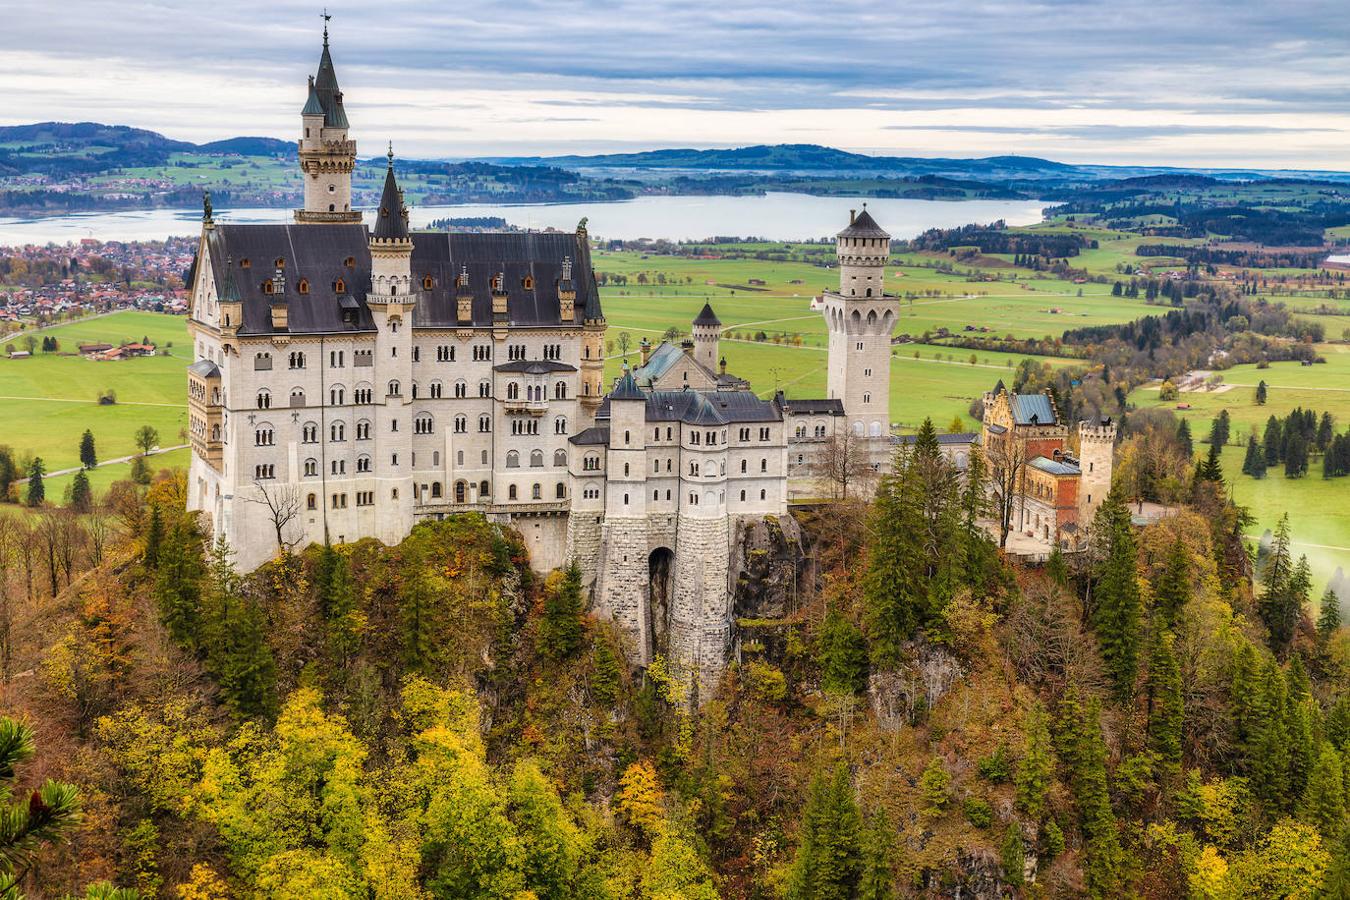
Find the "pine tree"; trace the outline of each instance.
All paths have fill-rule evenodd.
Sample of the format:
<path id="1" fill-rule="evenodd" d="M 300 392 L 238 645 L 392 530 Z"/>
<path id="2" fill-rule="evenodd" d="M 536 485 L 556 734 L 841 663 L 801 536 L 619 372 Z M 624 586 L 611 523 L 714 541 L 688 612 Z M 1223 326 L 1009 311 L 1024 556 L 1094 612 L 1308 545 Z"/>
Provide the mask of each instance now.
<path id="1" fill-rule="evenodd" d="M 1188 419 L 1182 417 L 1177 427 L 1176 436 L 1183 456 L 1188 460 L 1193 457 L 1193 441 L 1192 434 Z"/>
<path id="2" fill-rule="evenodd" d="M 275 678 L 274 658 L 266 639 L 267 623 L 259 604 L 244 595 L 240 580 L 231 563 L 229 547 L 222 536 L 211 546 L 207 580 L 202 602 L 206 653 L 209 666 L 216 676 L 226 703 L 236 715 L 242 718 L 266 714 L 274 705 L 273 689 Z"/>
<path id="3" fill-rule="evenodd" d="M 818 641 L 818 656 L 821 669 L 821 685 L 824 690 L 831 693 L 856 694 L 866 689 L 869 669 L 866 642 L 861 632 L 855 624 L 836 610 L 830 610 L 823 623 Z"/>
<path id="4" fill-rule="evenodd" d="M 896 895 L 894 887 L 895 877 L 894 855 L 898 840 L 883 810 L 878 809 L 869 816 L 862 838 L 862 873 L 860 878 L 858 894 L 859 900 L 892 900 Z"/>
<path id="5" fill-rule="evenodd" d="M 353 618 L 357 608 L 357 590 L 347 556 L 326 543 L 321 553 L 316 573 L 319 607 L 325 623 L 325 636 L 329 653 L 337 666 L 344 668 L 358 647 L 360 639 L 360 623 Z"/>
<path id="6" fill-rule="evenodd" d="M 1228 411 L 1225 409 L 1220 411 L 1218 415 L 1212 422 L 1209 440 L 1210 444 L 1221 449 L 1227 445 L 1230 434 L 1231 423 Z"/>
<path id="7" fill-rule="evenodd" d="M 181 522 L 169 529 L 156 554 L 156 574 L 154 591 L 161 619 L 173 638 L 185 647 L 196 648 L 201 640 L 199 607 L 205 571 L 199 535 L 185 522 Z"/>
<path id="8" fill-rule="evenodd" d="M 1205 460 L 1196 467 L 1195 478 L 1197 482 L 1206 481 L 1220 485 L 1224 483 L 1219 445 L 1211 443 Z"/>
<path id="9" fill-rule="evenodd" d="M 1174 625 L 1182 608 L 1191 596 L 1191 557 L 1183 539 L 1178 537 L 1169 548 L 1163 567 L 1153 586 L 1156 606 L 1167 627 Z"/>
<path id="10" fill-rule="evenodd" d="M 20 898 L 18 887 L 32 868 L 43 845 L 56 842 L 79 823 L 80 799 L 75 785 L 47 780 L 37 789 L 21 792 L 17 800 L 11 799 L 18 766 L 35 755 L 34 731 L 26 724 L 7 717 L 0 717 L 0 895 L 9 898 Z"/>
<path id="11" fill-rule="evenodd" d="M 1026 858 L 1025 845 L 1020 824 L 1015 818 L 1006 831 L 1000 850 L 1000 858 L 1004 880 L 1015 887 L 1020 887 L 1024 884 Z"/>
<path id="12" fill-rule="evenodd" d="M 605 708 L 613 707 L 618 701 L 622 675 L 622 671 L 618 657 L 606 640 L 597 639 L 593 645 L 592 660 L 593 666 L 590 685 L 592 695 Z"/>
<path id="13" fill-rule="evenodd" d="M 1267 386 L 1264 380 L 1260 380 L 1255 392 L 1255 401 L 1257 405 L 1263 405 L 1267 402 L 1268 392 Z"/>
<path id="14" fill-rule="evenodd" d="M 82 468 L 76 472 L 71 484 L 70 503 L 71 508 L 80 513 L 88 513 L 92 507 L 92 495 L 88 477 Z"/>
<path id="15" fill-rule="evenodd" d="M 1270 634 L 1272 647 L 1279 648 L 1286 646 L 1292 639 L 1297 622 L 1299 608 L 1291 602 L 1290 583 L 1295 571 L 1291 557 L 1288 515 L 1284 514 L 1278 524 L 1264 572 L 1264 589 L 1257 599 L 1257 609 Z"/>
<path id="16" fill-rule="evenodd" d="M 1057 543 L 1052 550 L 1046 565 L 1046 574 L 1051 582 L 1063 588 L 1069 587 L 1069 571 L 1063 554 Z"/>
<path id="17" fill-rule="evenodd" d="M 81 464 L 84 468 L 91 469 L 96 467 L 97 461 L 94 437 L 91 430 L 86 429 L 81 438 L 79 450 L 79 455 Z"/>
<path id="18" fill-rule="evenodd" d="M 1178 766 L 1182 758 L 1184 711 L 1181 674 L 1173 648 L 1174 640 L 1170 631 L 1156 627 L 1150 652 L 1149 669 L 1146 685 L 1148 704 L 1148 747 L 1165 762 L 1173 766 Z"/>
<path id="19" fill-rule="evenodd" d="M 1071 687 L 1061 703 L 1059 736 L 1060 754 L 1068 768 L 1071 789 L 1079 811 L 1085 843 L 1086 859 L 1083 867 L 1089 891 L 1093 896 L 1113 895 L 1121 891 L 1123 872 L 1123 855 L 1120 847 L 1118 826 L 1110 804 L 1106 767 L 1107 752 L 1100 728 L 1099 711 L 1095 702 L 1084 703 L 1076 687 Z"/>
<path id="20" fill-rule="evenodd" d="M 1243 474 L 1262 479 L 1266 470 L 1265 459 L 1253 433 L 1249 435 L 1246 451 L 1242 468 Z"/>
<path id="21" fill-rule="evenodd" d="M 1048 717 L 1037 704 L 1029 710 L 1022 730 L 1025 742 L 1025 746 L 1014 773 L 1015 798 L 1018 806 L 1032 820 L 1039 821 L 1048 810 L 1048 794 L 1053 780 L 1055 763 Z"/>
<path id="22" fill-rule="evenodd" d="M 41 457 L 34 457 L 29 467 L 26 500 L 27 506 L 35 508 L 41 506 L 45 500 L 45 489 L 43 481 L 45 470 Z"/>
<path id="23" fill-rule="evenodd" d="M 1116 697 L 1123 701 L 1131 695 L 1136 675 L 1140 635 L 1140 603 L 1135 542 L 1129 512 L 1120 488 L 1114 487 L 1097 513 L 1096 529 L 1107 539 L 1107 554 L 1100 567 L 1096 588 L 1092 620 Z"/>
<path id="24" fill-rule="evenodd" d="M 1345 824 L 1346 810 L 1343 762 L 1340 755 L 1329 743 L 1323 741 L 1299 804 L 1298 815 L 1301 820 L 1317 828 L 1328 841 L 1338 839 Z"/>
<path id="25" fill-rule="evenodd" d="M 902 646 L 919 624 L 922 599 L 926 593 L 922 569 L 912 561 L 922 558 L 922 517 L 918 500 L 903 482 L 911 460 L 898 454 L 893 472 L 883 475 L 877 488 L 870 515 L 873 539 L 868 549 L 867 568 L 863 583 L 867 632 L 873 661 L 880 666 L 890 666 L 899 662 Z"/>
<path id="26" fill-rule="evenodd" d="M 1268 420 L 1263 435 L 1263 449 L 1266 463 L 1268 468 L 1277 465 L 1281 460 L 1281 451 L 1283 444 L 1282 426 L 1280 420 L 1273 414 Z"/>
<path id="27" fill-rule="evenodd" d="M 1321 599 L 1319 616 L 1317 622 L 1317 629 L 1320 636 L 1326 641 L 1341 625 L 1341 617 L 1339 599 L 1334 590 L 1329 586 L 1324 593 Z"/>
<path id="28" fill-rule="evenodd" d="M 574 560 L 561 574 L 561 578 L 551 577 L 547 586 L 543 606 L 543 614 L 538 624 L 538 641 L 540 650 L 554 659 L 562 659 L 571 655 L 580 644 L 583 629 L 581 617 L 583 606 L 580 568 Z"/>
<path id="29" fill-rule="evenodd" d="M 1285 478 L 1298 478 L 1307 473 L 1309 458 L 1308 442 L 1301 434 L 1295 433 L 1290 437 L 1284 450 L 1285 458 Z"/>
<path id="30" fill-rule="evenodd" d="M 1332 417 L 1330 413 L 1324 411 L 1322 415 L 1319 423 L 1314 441 L 1314 445 L 1318 452 L 1324 453 L 1330 445 L 1334 434 L 1334 426 Z"/>
<path id="31" fill-rule="evenodd" d="M 147 531 L 145 549 L 143 555 L 143 559 L 146 566 L 152 569 L 157 568 L 161 546 L 164 536 L 163 521 L 159 504 L 155 503 L 151 505 L 150 523 Z"/>
<path id="32" fill-rule="evenodd" d="M 864 869 L 861 837 L 862 825 L 846 766 L 840 761 L 831 772 L 821 771 L 814 777 L 802 817 L 799 846 L 788 878 L 787 895 L 790 900 L 849 900 L 857 895 Z"/>

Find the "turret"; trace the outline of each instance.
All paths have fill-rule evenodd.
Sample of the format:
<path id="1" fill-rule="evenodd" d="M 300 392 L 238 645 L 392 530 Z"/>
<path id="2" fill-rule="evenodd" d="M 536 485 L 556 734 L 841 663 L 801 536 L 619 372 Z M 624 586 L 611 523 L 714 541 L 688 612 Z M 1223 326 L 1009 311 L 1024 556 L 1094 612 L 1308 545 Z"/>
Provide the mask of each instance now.
<path id="1" fill-rule="evenodd" d="M 587 229 L 587 221 L 584 217 L 578 224 L 576 231 L 578 258 L 577 263 L 582 266 L 582 278 L 589 276 L 582 317 L 583 326 L 581 364 L 580 368 L 581 384 L 580 405 L 584 420 L 593 423 L 603 395 L 604 337 L 607 326 L 590 266 L 589 239 Z"/>
<path id="2" fill-rule="evenodd" d="M 327 22 L 325 17 L 323 47 L 317 73 L 309 78 L 307 99 L 301 113 L 301 135 L 298 146 L 304 189 L 304 207 L 295 211 L 295 220 L 300 223 L 332 222 L 360 223 L 361 213 L 352 209 L 351 175 L 356 162 L 356 144 L 348 138 L 349 125 L 329 48 Z"/>
<path id="3" fill-rule="evenodd" d="M 1116 425 L 1109 417 L 1095 421 L 1081 421 L 1078 427 L 1078 461 L 1082 475 L 1078 494 L 1080 523 L 1089 523 L 1110 490 L 1113 474 L 1113 459 Z"/>
<path id="4" fill-rule="evenodd" d="M 840 270 L 840 294 L 846 297 L 878 297 L 884 294 L 884 269 L 890 255 L 890 236 L 875 221 L 868 212 L 865 205 L 860 216 L 851 209 L 849 226 L 837 234 L 836 249 Z"/>
<path id="5" fill-rule="evenodd" d="M 393 168 L 392 146 L 388 154 L 388 163 L 384 185 L 374 227 L 369 238 L 369 247 L 371 254 L 371 290 L 368 296 L 368 305 L 393 306 L 413 305 L 411 258 L 413 247 L 408 226 L 408 212 L 404 204 L 402 192 L 398 187 Z"/>
<path id="6" fill-rule="evenodd" d="M 712 309 L 710 303 L 706 303 L 698 315 L 692 322 L 692 337 L 694 348 L 694 359 L 711 371 L 716 371 L 719 358 L 719 344 L 721 323 Z"/>

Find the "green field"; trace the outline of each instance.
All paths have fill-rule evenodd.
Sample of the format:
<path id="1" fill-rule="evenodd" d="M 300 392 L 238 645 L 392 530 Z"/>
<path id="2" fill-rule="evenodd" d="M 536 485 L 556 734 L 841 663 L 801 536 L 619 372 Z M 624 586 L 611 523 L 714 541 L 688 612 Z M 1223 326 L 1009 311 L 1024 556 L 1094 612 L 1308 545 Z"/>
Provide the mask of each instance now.
<path id="1" fill-rule="evenodd" d="M 39 354 L 27 359 L 0 358 L 0 442 L 13 448 L 19 456 L 40 455 L 49 471 L 79 465 L 78 444 L 86 427 L 94 432 L 99 459 L 110 459 L 136 452 L 134 434 L 141 425 L 150 424 L 159 430 L 163 446 L 186 442 L 178 436 L 186 426 L 185 372 L 191 354 L 184 318 L 150 313 L 127 311 L 50 328 L 37 333 L 58 337 L 61 353 Z M 73 355 L 79 342 L 115 343 L 147 337 L 169 355 L 113 361 L 92 361 Z M 96 402 L 100 393 L 109 389 L 115 391 L 118 403 L 106 407 Z"/>
<path id="2" fill-rule="evenodd" d="M 1129 398 L 1140 407 L 1166 406 L 1190 421 L 1199 454 L 1206 451 L 1202 441 L 1220 410 L 1227 409 L 1232 423 L 1230 445 L 1224 452 L 1225 474 L 1237 502 L 1249 508 L 1257 519 L 1251 534 L 1274 528 L 1281 516 L 1288 511 L 1297 552 L 1306 555 L 1313 566 L 1318 593 L 1338 566 L 1350 573 L 1350 478 L 1323 480 L 1319 456 L 1312 459 L 1307 477 L 1292 480 L 1283 477 L 1282 469 L 1272 468 L 1266 478 L 1259 480 L 1240 474 L 1247 437 L 1255 427 L 1259 435 L 1270 415 L 1284 416 L 1295 407 L 1331 412 L 1339 432 L 1350 426 L 1350 346 L 1328 344 L 1317 347 L 1328 363 L 1306 367 L 1294 362 L 1274 362 L 1265 370 L 1252 365 L 1236 366 L 1221 373 L 1231 389 L 1221 392 L 1182 393 L 1178 402 L 1160 403 L 1156 386 L 1139 388 Z M 1268 402 L 1262 406 L 1255 404 L 1255 387 L 1262 379 L 1268 384 Z M 1174 410 L 1178 403 L 1191 405 L 1190 410 Z"/>

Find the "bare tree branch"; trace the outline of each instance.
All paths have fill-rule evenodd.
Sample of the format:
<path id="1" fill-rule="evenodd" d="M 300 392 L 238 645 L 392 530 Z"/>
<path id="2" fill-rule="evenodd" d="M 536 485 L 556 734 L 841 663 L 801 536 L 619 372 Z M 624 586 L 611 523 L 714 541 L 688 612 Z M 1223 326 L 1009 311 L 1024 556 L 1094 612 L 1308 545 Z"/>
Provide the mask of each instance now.
<path id="1" fill-rule="evenodd" d="M 286 554 L 299 542 L 299 536 L 288 541 L 285 536 L 287 527 L 302 514 L 302 501 L 299 489 L 294 485 L 269 485 L 255 481 L 259 496 L 255 498 L 246 494 L 241 497 L 247 502 L 257 503 L 266 507 L 270 521 L 274 529 L 279 552 Z"/>

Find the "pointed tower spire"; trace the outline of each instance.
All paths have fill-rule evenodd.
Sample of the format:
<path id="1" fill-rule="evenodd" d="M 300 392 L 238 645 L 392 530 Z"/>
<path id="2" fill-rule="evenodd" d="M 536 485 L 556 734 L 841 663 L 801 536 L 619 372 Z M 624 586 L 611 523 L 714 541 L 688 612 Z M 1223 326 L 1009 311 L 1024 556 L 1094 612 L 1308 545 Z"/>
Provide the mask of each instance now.
<path id="1" fill-rule="evenodd" d="M 387 171 L 372 237 L 384 240 L 409 240 L 408 215 L 394 174 L 392 142 L 387 155 L 388 160 Z"/>
<path id="2" fill-rule="evenodd" d="M 348 136 L 349 124 L 343 105 L 343 96 L 338 84 L 329 45 L 328 22 L 331 17 L 325 9 L 322 50 L 317 72 L 308 79 L 307 99 L 302 110 L 298 161 L 304 177 L 304 206 L 294 214 L 298 223 L 335 223 L 358 224 L 362 221 L 360 212 L 352 209 L 352 173 L 356 163 L 356 145 Z"/>

